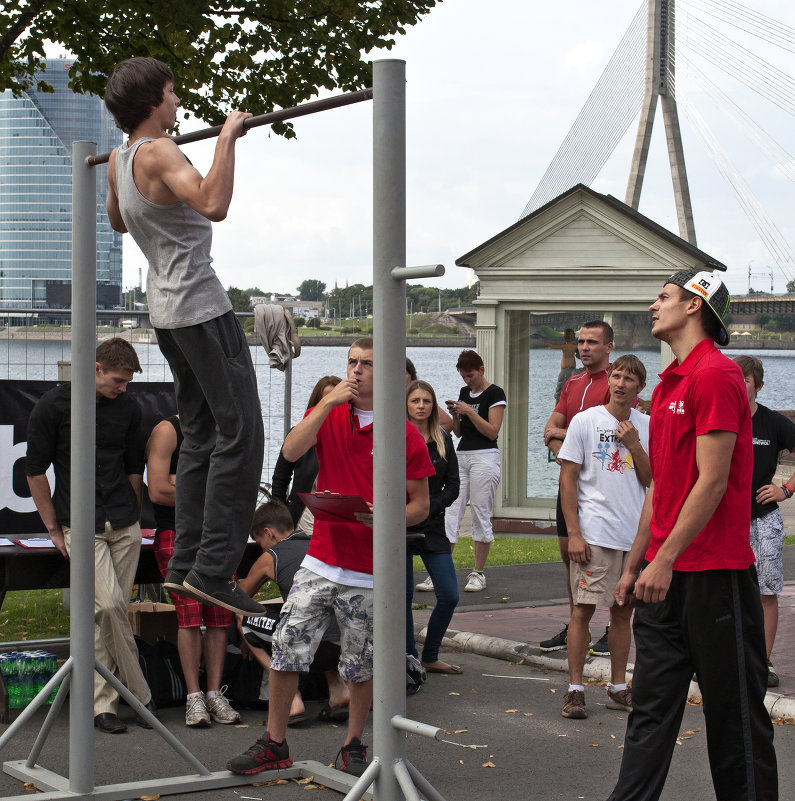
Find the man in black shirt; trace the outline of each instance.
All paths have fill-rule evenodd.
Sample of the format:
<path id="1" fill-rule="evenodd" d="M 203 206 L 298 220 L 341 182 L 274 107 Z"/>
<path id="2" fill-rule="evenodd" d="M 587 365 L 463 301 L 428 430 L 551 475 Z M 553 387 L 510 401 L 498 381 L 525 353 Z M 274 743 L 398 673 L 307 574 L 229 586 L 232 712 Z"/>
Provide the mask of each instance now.
<path id="1" fill-rule="evenodd" d="M 778 503 L 790 499 L 795 488 L 795 472 L 782 487 L 771 483 L 778 465 L 779 452 L 783 450 L 795 451 L 795 424 L 785 416 L 756 402 L 756 396 L 763 386 L 764 369 L 761 360 L 754 356 L 742 355 L 734 359 L 742 369 L 751 407 L 754 456 L 751 501 L 751 521 L 750 540 L 755 558 L 764 617 L 765 635 L 768 664 L 768 687 L 778 687 L 779 679 L 773 668 L 770 658 L 777 630 L 778 614 L 778 595 L 783 587 L 783 546 L 785 531 Z"/>
<path id="2" fill-rule="evenodd" d="M 155 713 L 150 691 L 139 665 L 138 654 L 127 615 L 141 544 L 140 503 L 144 461 L 144 451 L 140 428 L 142 413 L 136 401 L 124 393 L 135 372 L 142 372 L 136 352 L 128 342 L 119 338 L 113 338 L 102 343 L 96 350 L 95 557 L 95 652 L 98 659 L 125 684 L 141 703 Z M 68 559 L 71 540 L 70 513 L 71 385 L 67 383 L 50 390 L 36 404 L 29 419 L 26 470 L 31 495 L 55 547 Z M 107 733 L 123 733 L 127 726 L 117 717 L 118 693 L 96 672 L 94 678 L 94 726 Z M 55 472 L 55 490 L 53 496 L 46 473 L 51 464 Z M 139 717 L 136 722 L 144 728 L 152 728 Z"/>

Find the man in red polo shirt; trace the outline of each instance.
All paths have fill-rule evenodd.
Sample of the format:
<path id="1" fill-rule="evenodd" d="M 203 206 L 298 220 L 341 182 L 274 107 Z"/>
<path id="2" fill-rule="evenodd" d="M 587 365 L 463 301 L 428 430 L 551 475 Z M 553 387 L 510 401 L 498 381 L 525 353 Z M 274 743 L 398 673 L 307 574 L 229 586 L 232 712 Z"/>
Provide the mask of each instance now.
<path id="1" fill-rule="evenodd" d="M 578 412 L 608 403 L 610 399 L 608 376 L 610 368 L 609 360 L 614 336 L 612 327 L 604 321 L 596 320 L 583 324 L 578 334 L 577 349 L 585 371 L 569 378 L 564 385 L 557 403 L 545 427 L 543 440 L 557 458 L 571 420 Z M 560 492 L 558 492 L 556 507 L 556 519 L 559 547 L 565 570 L 566 585 L 571 613 L 574 608 L 570 581 L 570 562 L 568 552 L 568 533 L 561 505 Z M 567 624 L 559 633 L 539 644 L 540 649 L 544 652 L 567 649 L 568 624 Z M 609 655 L 608 634 L 606 630 L 593 652 L 603 655 Z"/>
<path id="2" fill-rule="evenodd" d="M 722 318 L 729 306 L 729 293 L 717 274 L 683 269 L 669 278 L 652 306 L 652 335 L 668 343 L 676 359 L 662 374 L 652 397 L 649 445 L 652 476 L 637 535 L 615 594 L 618 604 L 636 603 L 634 630 L 636 649 L 632 712 L 629 718 L 619 779 L 609 801 L 651 800 L 660 798 L 678 734 L 691 677 L 696 671 L 703 696 L 711 769 L 716 798 L 772 801 L 778 798 L 776 761 L 771 720 L 763 703 L 766 690 L 767 668 L 762 611 L 749 537 L 750 517 L 749 498 L 753 463 L 750 410 L 741 369 L 714 347 L 729 340 Z"/>
<path id="3" fill-rule="evenodd" d="M 321 638 L 331 620 L 336 618 L 341 634 L 340 676 L 348 683 L 350 694 L 347 737 L 340 751 L 343 771 L 360 776 L 367 767 L 366 747 L 361 740 L 372 700 L 373 650 L 373 545 L 372 514 L 357 515 L 358 522 L 329 523 L 316 518 L 310 547 L 296 575 L 273 637 L 269 684 L 269 709 L 267 730 L 250 749 L 229 761 L 228 767 L 233 773 L 246 774 L 286 768 L 293 764 L 285 738 L 291 704 L 298 686 L 299 673 L 308 671 Z M 317 490 L 359 495 L 371 505 L 373 500 L 373 340 L 365 337 L 352 343 L 348 354 L 347 377 L 320 400 L 286 438 L 281 451 L 286 459 L 294 462 L 314 445 L 319 463 Z M 435 474 L 424 439 L 415 426 L 406 421 L 406 526 L 416 525 L 427 518 L 429 507 L 428 476 Z"/>

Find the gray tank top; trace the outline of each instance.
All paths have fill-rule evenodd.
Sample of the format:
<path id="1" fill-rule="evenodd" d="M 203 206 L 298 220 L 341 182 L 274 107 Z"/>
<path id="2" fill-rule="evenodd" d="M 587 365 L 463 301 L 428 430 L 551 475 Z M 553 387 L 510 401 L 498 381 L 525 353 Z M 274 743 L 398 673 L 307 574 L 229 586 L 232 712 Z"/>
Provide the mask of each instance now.
<path id="1" fill-rule="evenodd" d="M 120 211 L 126 227 L 148 261 L 147 294 L 150 320 L 155 328 L 171 329 L 199 324 L 220 316 L 232 309 L 228 296 L 211 265 L 212 226 L 210 221 L 181 201 L 171 205 L 160 205 L 147 200 L 138 190 L 133 177 L 133 160 L 140 144 L 155 140 L 142 137 L 131 146 L 126 143 L 117 149 L 116 174 Z"/>

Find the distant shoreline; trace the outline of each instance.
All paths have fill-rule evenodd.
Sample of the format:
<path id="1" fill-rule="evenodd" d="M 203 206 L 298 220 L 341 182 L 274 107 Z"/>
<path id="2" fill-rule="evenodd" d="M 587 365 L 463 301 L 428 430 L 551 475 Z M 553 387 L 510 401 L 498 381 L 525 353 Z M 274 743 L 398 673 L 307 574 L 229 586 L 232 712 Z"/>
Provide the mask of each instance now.
<path id="1" fill-rule="evenodd" d="M 0 341 L 36 341 L 71 342 L 71 338 L 53 330 L 41 331 L 19 327 L 9 332 L 7 328 L 0 330 Z M 407 347 L 454 347 L 471 348 L 475 346 L 475 335 L 465 336 L 409 337 L 407 341 Z M 351 334 L 353 335 L 315 336 L 301 337 L 301 347 L 314 347 L 347 346 L 365 334 Z M 128 329 L 120 332 L 100 334 L 99 339 L 103 340 L 115 336 L 121 336 L 135 344 L 157 344 L 154 332 L 150 329 Z M 261 344 L 256 334 L 247 334 L 247 344 L 256 346 Z"/>
<path id="2" fill-rule="evenodd" d="M 758 351 L 795 350 L 795 339 L 774 340 L 735 336 L 725 349 Z M 448 347 L 475 348 L 477 338 L 473 335 L 446 336 L 408 337 L 406 343 L 407 347 Z M 6 328 L 0 329 L 0 341 L 46 341 L 71 342 L 71 337 L 65 337 L 58 331 L 39 331 L 18 327 L 10 331 Z M 315 335 L 301 337 L 302 347 L 333 347 L 348 346 L 363 334 L 329 336 Z M 106 339 L 112 336 L 121 336 L 137 344 L 157 344 L 154 332 L 150 329 L 130 329 L 115 333 L 101 334 L 99 339 Z M 256 346 L 261 344 L 256 334 L 247 334 L 247 344 Z M 638 349 L 648 349 L 647 345 Z"/>

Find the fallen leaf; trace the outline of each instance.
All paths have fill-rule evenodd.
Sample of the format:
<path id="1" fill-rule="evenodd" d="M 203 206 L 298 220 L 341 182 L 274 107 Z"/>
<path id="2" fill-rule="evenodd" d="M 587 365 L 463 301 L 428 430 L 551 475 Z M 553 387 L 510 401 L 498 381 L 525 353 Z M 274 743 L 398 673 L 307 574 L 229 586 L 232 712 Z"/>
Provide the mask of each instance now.
<path id="1" fill-rule="evenodd" d="M 469 730 L 465 728 L 463 729 L 455 730 L 453 733 L 457 734 L 462 733 L 467 733 L 468 731 Z"/>
<path id="2" fill-rule="evenodd" d="M 452 696 L 458 696 L 461 694 L 457 692 L 450 692 L 449 695 Z"/>
<path id="3" fill-rule="evenodd" d="M 612 734 L 609 736 L 613 739 L 616 739 L 616 736 Z"/>
<path id="4" fill-rule="evenodd" d="M 463 760 L 459 760 L 459 764 L 463 765 L 464 763 L 464 761 Z"/>
<path id="5" fill-rule="evenodd" d="M 489 768 L 495 768 L 496 766 L 493 762 L 489 761 L 482 764 L 482 767 Z"/>
<path id="6" fill-rule="evenodd" d="M 505 709 L 506 713 L 515 713 L 520 711 L 517 709 Z"/>
<path id="7" fill-rule="evenodd" d="M 24 782 L 24 789 L 28 791 L 38 791 L 38 789 L 35 784 L 30 782 L 26 782 L 25 784 Z"/>
<path id="8" fill-rule="evenodd" d="M 159 798 L 160 800 L 160 795 L 145 795 L 139 797 L 141 801 L 158 801 Z"/>
<path id="9" fill-rule="evenodd" d="M 593 743 L 589 745 L 591 746 L 589 747 L 602 747 L 600 746 L 602 745 Z"/>
<path id="10" fill-rule="evenodd" d="M 688 730 L 683 733 L 686 735 L 692 735 L 696 733 L 702 731 L 699 729 L 695 729 L 691 730 Z"/>
<path id="11" fill-rule="evenodd" d="M 470 692 L 470 694 L 477 694 L 477 690 L 475 689 L 471 689 Z"/>
<path id="12" fill-rule="evenodd" d="M 248 728 L 248 724 L 237 724 L 233 727 L 240 729 L 243 729 Z M 266 725 L 264 721 L 257 725 L 263 726 Z"/>
<path id="13" fill-rule="evenodd" d="M 553 688 L 550 688 L 550 692 L 554 694 L 555 693 L 557 692 L 557 689 Z"/>
<path id="14" fill-rule="evenodd" d="M 524 717 L 525 716 L 529 717 L 534 715 L 534 713 L 524 713 Z"/>

